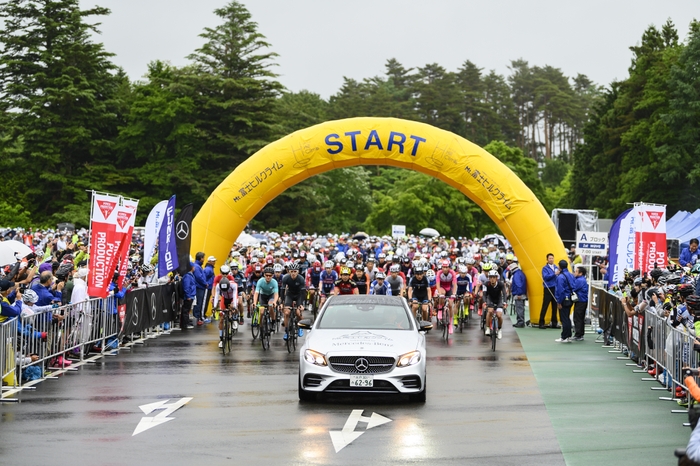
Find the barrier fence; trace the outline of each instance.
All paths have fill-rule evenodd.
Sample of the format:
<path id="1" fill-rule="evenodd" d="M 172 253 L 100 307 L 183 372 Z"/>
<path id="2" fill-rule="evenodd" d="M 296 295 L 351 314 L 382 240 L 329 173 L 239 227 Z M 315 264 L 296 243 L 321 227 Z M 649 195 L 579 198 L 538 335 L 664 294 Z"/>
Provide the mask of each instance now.
<path id="1" fill-rule="evenodd" d="M 23 388 L 28 379 L 47 378 L 47 370 L 71 370 L 68 356 L 82 362 L 90 355 L 116 354 L 121 340 L 128 340 L 133 344 L 155 334 L 159 334 L 171 327 L 179 313 L 180 298 L 175 283 L 129 291 L 121 300 L 112 295 L 102 299 L 92 299 L 79 303 L 56 307 L 44 307 L 29 315 L 23 315 L 0 324 L 0 370 L 3 382 L 3 391 Z"/>
<path id="2" fill-rule="evenodd" d="M 653 363 L 656 367 L 656 375 L 653 379 L 645 377 L 641 380 L 658 380 L 663 386 L 662 390 L 670 388 L 673 394 L 677 385 L 687 390 L 681 369 L 686 366 L 697 368 L 699 363 L 700 344 L 696 344 L 694 335 L 683 325 L 673 327 L 667 319 L 648 309 L 642 314 L 628 315 L 618 296 L 610 293 L 604 289 L 595 287 L 592 293 L 591 308 L 592 328 L 602 328 L 605 345 L 618 349 L 614 352 L 628 353 L 623 359 L 631 358 L 638 365 L 648 367 Z M 676 399 L 662 397 L 663 401 Z M 636 370 L 641 373 L 647 370 Z"/>

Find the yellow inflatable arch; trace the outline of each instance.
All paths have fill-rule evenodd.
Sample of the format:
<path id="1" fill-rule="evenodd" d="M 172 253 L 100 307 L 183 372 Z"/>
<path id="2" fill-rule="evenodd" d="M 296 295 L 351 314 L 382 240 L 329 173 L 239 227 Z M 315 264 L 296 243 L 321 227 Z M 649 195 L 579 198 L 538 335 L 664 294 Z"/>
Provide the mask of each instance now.
<path id="1" fill-rule="evenodd" d="M 192 255 L 199 251 L 222 258 L 227 257 L 232 245 L 248 223 L 264 206 L 286 189 L 314 175 L 338 168 L 362 165 L 386 165 L 418 171 L 439 179 L 458 189 L 485 211 L 511 243 L 527 277 L 530 308 L 538 315 L 543 295 L 541 272 L 547 253 L 552 252 L 559 258 L 565 247 L 543 206 L 530 190 L 510 169 L 480 147 L 457 135 L 422 123 L 390 118 L 352 118 L 327 122 L 295 132 L 263 148 L 237 167 L 214 191 L 193 220 Z"/>

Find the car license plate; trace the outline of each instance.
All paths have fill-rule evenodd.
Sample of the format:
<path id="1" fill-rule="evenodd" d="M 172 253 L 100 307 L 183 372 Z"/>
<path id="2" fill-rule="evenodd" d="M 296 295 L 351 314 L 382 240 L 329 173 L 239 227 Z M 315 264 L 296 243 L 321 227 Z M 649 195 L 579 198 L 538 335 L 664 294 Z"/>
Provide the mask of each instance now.
<path id="1" fill-rule="evenodd" d="M 350 375 L 350 387 L 373 387 L 373 375 Z"/>

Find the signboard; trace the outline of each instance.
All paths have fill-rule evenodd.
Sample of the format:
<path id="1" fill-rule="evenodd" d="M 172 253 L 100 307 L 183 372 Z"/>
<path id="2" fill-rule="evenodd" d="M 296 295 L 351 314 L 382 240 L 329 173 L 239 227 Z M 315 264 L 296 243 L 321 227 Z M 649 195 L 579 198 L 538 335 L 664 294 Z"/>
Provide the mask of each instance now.
<path id="1" fill-rule="evenodd" d="M 402 237 L 406 235 L 406 229 L 405 225 L 392 225 L 392 236 L 393 238 L 397 238 Z"/>
<path id="2" fill-rule="evenodd" d="M 608 241 L 607 234 L 602 232 L 595 232 L 577 231 L 575 247 L 577 253 L 582 255 L 605 256 L 607 251 Z"/>

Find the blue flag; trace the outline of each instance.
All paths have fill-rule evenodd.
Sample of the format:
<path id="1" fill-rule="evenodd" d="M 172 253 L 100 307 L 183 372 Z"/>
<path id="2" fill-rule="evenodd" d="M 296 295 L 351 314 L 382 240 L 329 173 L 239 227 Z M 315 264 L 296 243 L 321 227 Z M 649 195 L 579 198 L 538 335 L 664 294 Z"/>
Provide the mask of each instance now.
<path id="1" fill-rule="evenodd" d="M 625 267 L 626 261 L 620 255 L 624 256 L 627 252 L 626 242 L 620 240 L 626 240 L 629 235 L 628 231 L 621 231 L 624 222 L 629 230 L 629 222 L 625 222 L 632 209 L 627 209 L 615 220 L 609 233 L 609 252 L 608 273 L 607 277 L 608 281 L 608 287 L 611 287 L 619 282 L 624 275 L 621 266 Z"/>
<path id="2" fill-rule="evenodd" d="M 166 208 L 164 217 L 159 232 L 158 259 L 158 274 L 159 278 L 165 276 L 170 272 L 177 269 L 179 265 L 176 242 L 174 217 L 176 197 L 174 194 L 169 200 Z"/>

